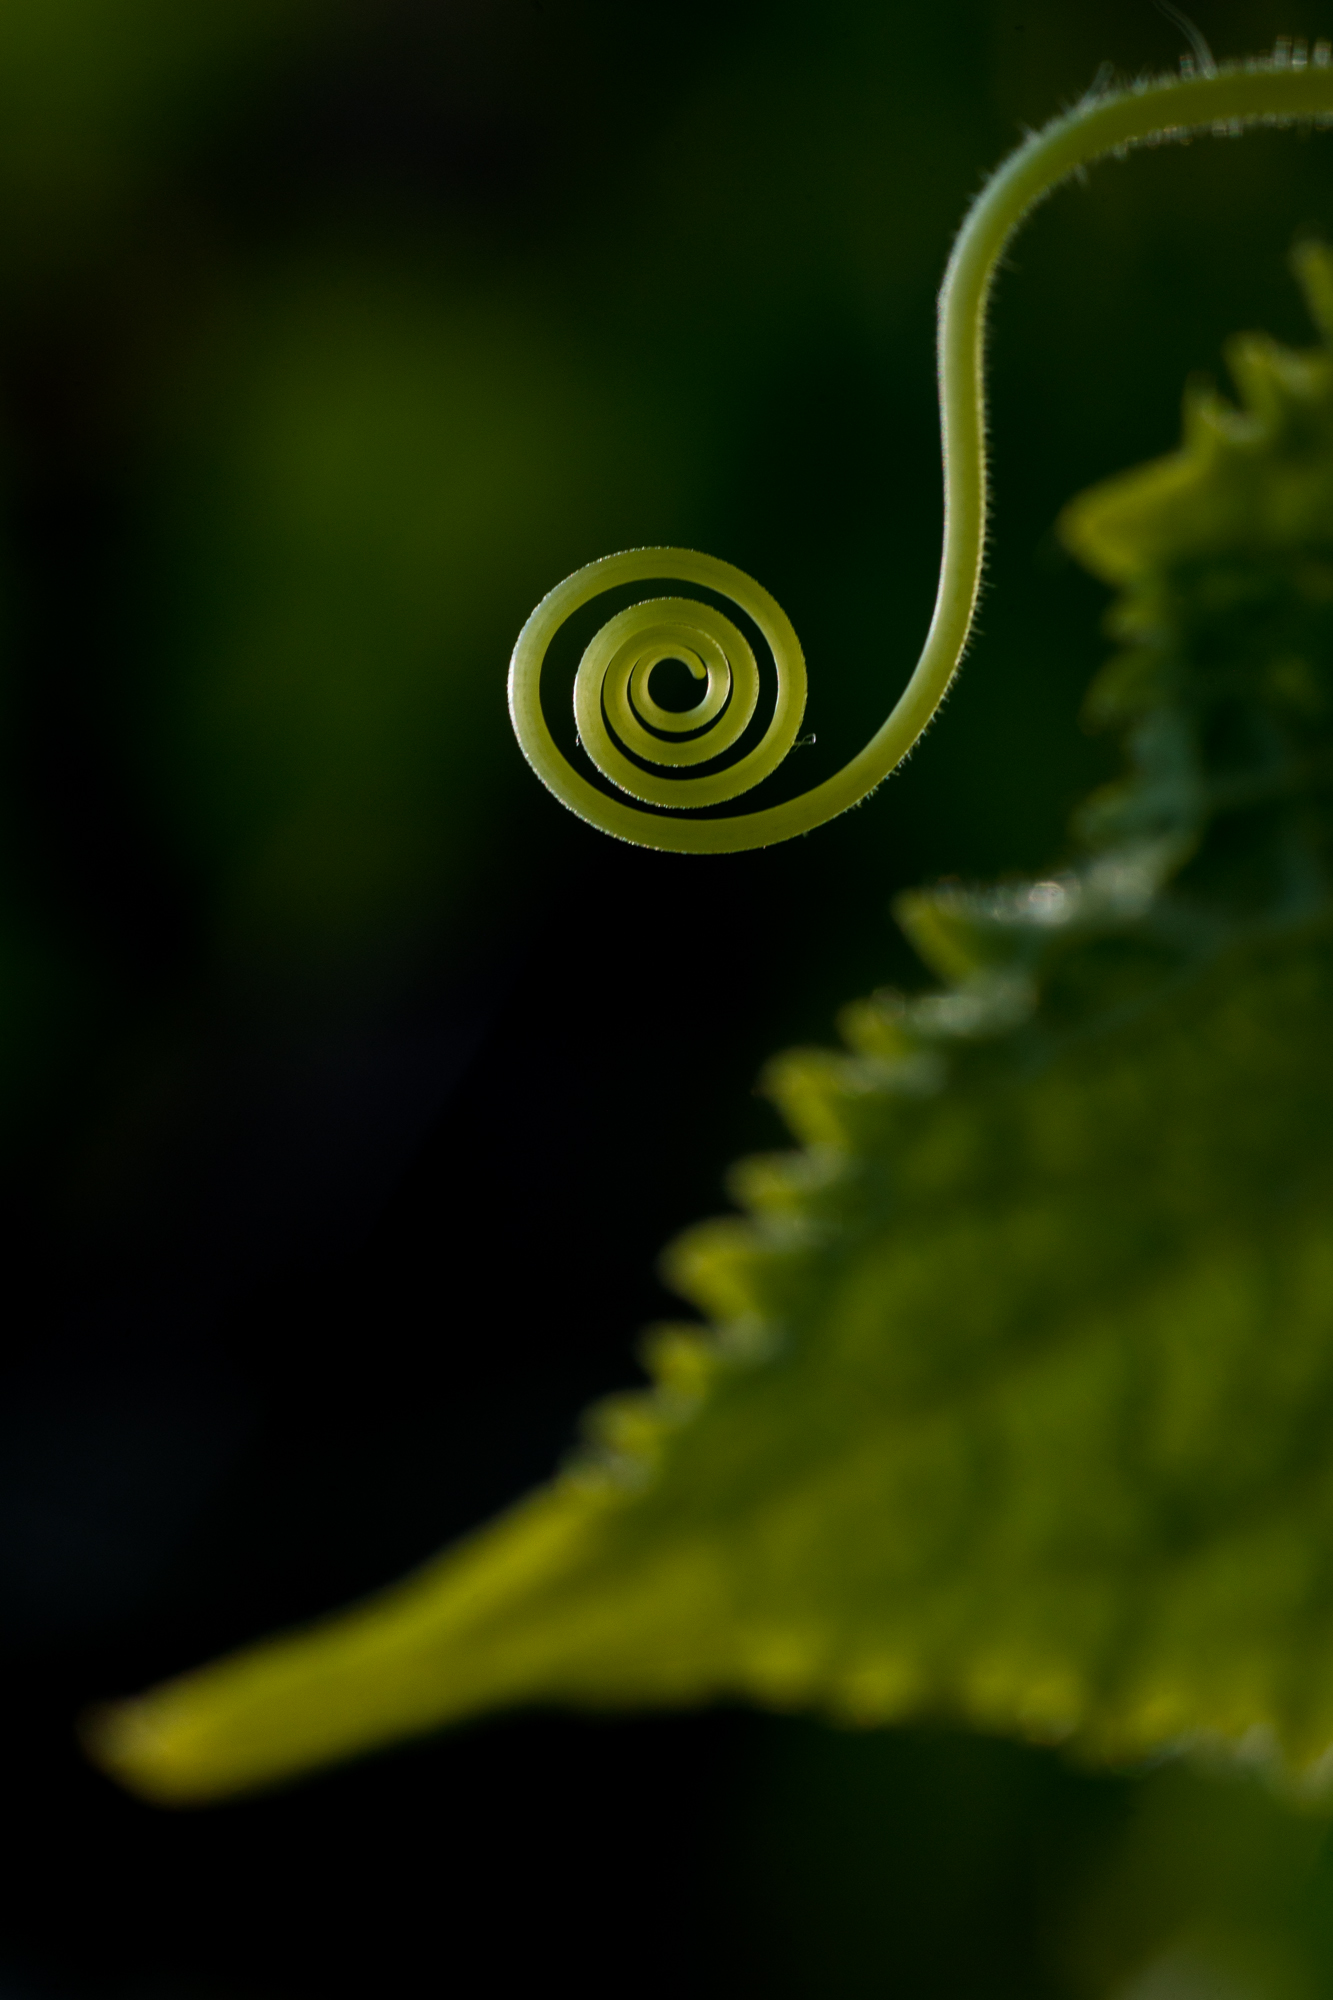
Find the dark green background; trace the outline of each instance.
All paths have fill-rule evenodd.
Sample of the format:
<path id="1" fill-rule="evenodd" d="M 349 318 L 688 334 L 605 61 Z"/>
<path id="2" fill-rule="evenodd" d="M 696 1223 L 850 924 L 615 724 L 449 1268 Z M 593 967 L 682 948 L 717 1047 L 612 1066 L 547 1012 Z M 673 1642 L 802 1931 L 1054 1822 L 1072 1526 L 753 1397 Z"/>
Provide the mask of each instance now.
<path id="1" fill-rule="evenodd" d="M 1051 523 L 1073 491 L 1174 443 L 1182 384 L 1240 327 L 1308 340 L 1285 255 L 1298 232 L 1333 228 L 1333 135 L 1268 133 L 1139 155 L 1057 195 L 1020 240 L 1001 283 L 992 349 L 995 532 L 979 641 L 947 709 L 908 767 L 867 807 L 807 839 L 757 856 L 676 859 L 619 848 L 569 818 L 530 777 L 502 701 L 508 649 L 530 606 L 568 570 L 617 547 L 685 543 L 742 565 L 778 595 L 805 642 L 815 735 L 775 786 L 817 783 L 872 733 L 912 665 L 931 603 L 940 522 L 932 299 L 952 233 L 985 168 L 1111 64 L 1124 76 L 1173 65 L 1182 38 L 1147 1 L 615 5 L 593 0 L 7 0 L 0 14 L 0 1071 L 6 1334 L 0 1382 L 0 1616 L 11 1857 L 0 1880 L 0 1996 L 256 1996 L 583 1991 L 1092 2000 L 1186 1937 L 1237 1927 L 1251 2000 L 1304 1992 L 1282 1952 L 1322 1964 L 1317 1822 L 1285 1816 L 1252 1786 L 1183 1776 L 1089 1778 L 1035 1753 L 940 1735 L 856 1737 L 759 1717 L 495 1724 L 251 1805 L 174 1818 L 124 1800 L 80 1762 L 71 1731 L 79 1708 L 384 1581 L 542 1477 L 569 1442 L 583 1401 L 634 1376 L 634 1330 L 671 1306 L 652 1273 L 663 1240 L 717 1203 L 726 1159 L 778 1136 L 752 1078 L 783 1041 L 825 1037 L 839 1000 L 912 970 L 886 906 L 910 882 L 1036 868 L 1060 858 L 1069 811 L 1110 758 L 1077 724 L 1105 600 L 1059 551 Z M 1198 15 L 1219 56 L 1333 28 L 1307 5 L 1227 0 Z"/>

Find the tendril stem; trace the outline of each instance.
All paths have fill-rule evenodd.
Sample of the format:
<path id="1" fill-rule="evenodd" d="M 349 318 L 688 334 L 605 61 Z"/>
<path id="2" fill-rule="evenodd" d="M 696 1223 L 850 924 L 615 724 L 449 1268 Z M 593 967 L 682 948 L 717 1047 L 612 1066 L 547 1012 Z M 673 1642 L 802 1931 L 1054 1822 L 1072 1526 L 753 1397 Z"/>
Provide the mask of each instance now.
<path id="1" fill-rule="evenodd" d="M 511 717 L 522 748 L 543 782 L 575 812 L 605 832 L 635 844 L 672 852 L 736 852 L 770 845 L 812 830 L 865 799 L 901 762 L 927 727 L 955 676 L 968 642 L 981 580 L 987 517 L 984 350 L 986 317 L 997 266 L 1014 234 L 1035 205 L 1064 179 L 1100 158 L 1140 143 L 1205 131 L 1230 136 L 1251 125 L 1333 120 L 1333 68 L 1326 43 L 1317 45 L 1312 65 L 1281 43 L 1275 56 L 1198 74 L 1158 79 L 1086 99 L 1030 137 L 997 170 L 972 206 L 955 241 L 939 296 L 938 373 L 944 484 L 944 533 L 939 583 L 931 624 L 917 665 L 890 715 L 866 747 L 834 776 L 801 795 L 763 810 L 727 818 L 669 818 L 612 798 L 577 772 L 554 743 L 541 711 L 539 677 L 549 638 L 561 620 L 613 583 L 675 577 L 728 594 L 750 614 L 773 646 L 776 631 L 799 680 L 799 696 L 781 693 L 780 758 L 799 727 L 805 675 L 794 633 L 769 595 L 729 566 L 689 551 L 641 550 L 607 558 L 557 587 L 531 615 L 515 647 L 509 685 Z M 641 688 L 650 719 L 661 714 L 647 696 L 647 677 L 657 659 L 688 656 L 699 676 L 715 642 L 703 630 L 710 607 L 697 606 L 701 631 L 691 629 L 675 597 L 653 601 L 669 607 L 678 623 L 652 625 L 656 651 L 621 663 L 627 688 Z M 642 779 L 624 759 L 612 780 L 637 796 L 665 804 L 660 780 Z M 713 803 L 742 789 L 714 781 L 710 798 L 682 784 L 680 806 Z M 777 760 L 756 754 L 756 782 Z M 590 716 L 592 697 L 584 685 L 581 713 Z M 712 678 L 707 699 L 717 705 Z"/>

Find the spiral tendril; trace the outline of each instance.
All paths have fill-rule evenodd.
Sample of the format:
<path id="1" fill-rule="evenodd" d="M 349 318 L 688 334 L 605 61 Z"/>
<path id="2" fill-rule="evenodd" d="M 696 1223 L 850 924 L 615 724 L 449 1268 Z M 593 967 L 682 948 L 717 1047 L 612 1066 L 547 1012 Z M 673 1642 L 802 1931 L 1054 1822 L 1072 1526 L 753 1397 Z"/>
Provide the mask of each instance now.
<path id="1" fill-rule="evenodd" d="M 1333 63 L 1328 42 L 1316 43 L 1312 59 L 1284 39 L 1271 57 L 1094 94 L 1028 138 L 993 175 L 969 211 L 953 247 L 939 298 L 938 371 L 944 481 L 944 528 L 940 575 L 932 621 L 917 666 L 889 716 L 868 745 L 833 777 L 782 804 L 731 817 L 691 818 L 679 814 L 734 799 L 774 772 L 798 737 L 805 701 L 805 666 L 797 635 L 774 598 L 738 569 L 708 555 L 677 549 L 638 549 L 606 557 L 578 571 L 542 598 L 516 642 L 509 677 L 510 713 L 519 743 L 539 777 L 560 800 L 595 827 L 634 844 L 674 852 L 728 852 L 769 845 L 813 829 L 865 798 L 898 766 L 928 725 L 957 671 L 971 631 L 983 562 L 987 508 L 984 353 L 986 315 L 997 266 L 1017 228 L 1047 191 L 1094 161 L 1132 146 L 1207 131 L 1229 136 L 1253 124 L 1333 123 Z M 602 777 L 639 804 L 624 804 L 582 775 L 557 747 L 542 712 L 540 681 L 551 642 L 571 616 L 608 590 L 645 583 L 702 587 L 708 599 L 656 594 L 614 613 L 589 642 L 577 671 L 574 701 L 580 743 Z M 758 628 L 777 676 L 776 703 L 762 738 L 729 765 L 688 775 L 734 749 L 750 727 L 760 692 L 759 668 L 746 634 L 711 601 L 720 596 Z M 679 712 L 662 707 L 649 690 L 655 668 L 666 660 L 682 661 L 704 690 L 694 707 Z"/>

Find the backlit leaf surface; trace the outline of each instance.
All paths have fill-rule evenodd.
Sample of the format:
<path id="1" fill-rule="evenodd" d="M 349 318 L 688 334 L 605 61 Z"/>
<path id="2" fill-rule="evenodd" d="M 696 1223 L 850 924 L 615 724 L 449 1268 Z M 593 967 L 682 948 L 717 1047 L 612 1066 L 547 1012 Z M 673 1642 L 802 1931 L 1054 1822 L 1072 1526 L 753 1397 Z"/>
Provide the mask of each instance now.
<path id="1" fill-rule="evenodd" d="M 749 1699 L 873 1724 L 933 1714 L 1122 1759 L 1206 1735 L 1259 1744 L 1305 1769 L 1333 1745 L 1333 931 L 1328 884 L 1333 678 L 1333 355 L 1244 338 L 1229 355 L 1241 406 L 1192 393 L 1180 452 L 1084 495 L 1063 523 L 1068 545 L 1120 592 L 1113 627 L 1125 647 L 1093 688 L 1092 713 L 1126 735 L 1127 777 L 1084 808 L 1075 863 L 1039 881 L 914 894 L 899 916 L 941 988 L 916 999 L 883 992 L 844 1011 L 842 1050 L 786 1054 L 768 1077 L 799 1150 L 741 1164 L 732 1182 L 743 1215 L 696 1229 L 667 1253 L 670 1279 L 708 1323 L 657 1330 L 646 1348 L 656 1387 L 595 1409 L 581 1459 L 489 1527 L 365 1607 L 205 1668 L 93 1722 L 94 1751 L 129 1784 L 163 1800 L 216 1797 L 494 1708 L 534 1702 L 611 1706 Z M 1333 324 L 1333 262 L 1311 249 L 1297 259 L 1316 320 Z"/>

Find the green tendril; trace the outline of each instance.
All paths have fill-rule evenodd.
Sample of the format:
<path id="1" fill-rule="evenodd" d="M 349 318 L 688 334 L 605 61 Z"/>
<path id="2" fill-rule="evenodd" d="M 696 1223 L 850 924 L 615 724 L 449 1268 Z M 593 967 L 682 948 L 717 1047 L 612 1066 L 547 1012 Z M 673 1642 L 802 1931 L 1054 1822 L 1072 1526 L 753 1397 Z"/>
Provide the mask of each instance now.
<path id="1" fill-rule="evenodd" d="M 758 704 L 758 672 L 751 647 L 735 623 L 709 601 L 657 595 L 618 611 L 584 651 L 575 684 L 575 711 L 582 747 L 603 776 L 630 797 L 655 808 L 704 808 L 737 797 L 774 771 L 798 737 L 805 701 L 805 666 L 797 635 L 774 599 L 741 571 L 712 557 L 677 549 L 640 549 L 606 557 L 565 580 L 542 600 L 519 635 L 511 663 L 508 698 L 513 725 L 526 758 L 549 789 L 579 816 L 611 835 L 642 846 L 676 852 L 735 852 L 773 844 L 811 830 L 865 799 L 903 760 L 930 722 L 958 670 L 972 626 L 983 563 L 987 510 L 984 355 L 986 316 L 996 269 L 1013 235 L 1037 202 L 1068 176 L 1109 153 L 1202 131 L 1229 137 L 1254 124 L 1333 123 L 1333 64 L 1328 43 L 1318 43 L 1308 64 L 1302 47 L 1280 42 L 1273 57 L 1090 96 L 1027 140 L 994 174 L 968 213 L 952 251 L 939 297 L 938 372 L 944 484 L 943 550 L 935 610 L 917 666 L 888 718 L 864 749 L 833 777 L 795 798 L 764 810 L 725 818 L 672 818 L 618 801 L 579 773 L 557 747 L 541 711 L 540 676 L 551 642 L 572 615 L 610 589 L 641 583 L 694 584 L 735 606 L 759 629 L 778 674 L 776 708 L 761 741 L 730 767 L 693 778 L 653 775 L 644 762 L 669 772 L 716 759 L 740 740 Z M 682 661 L 704 688 L 699 704 L 680 713 L 660 707 L 649 691 L 654 668 L 667 659 Z"/>

